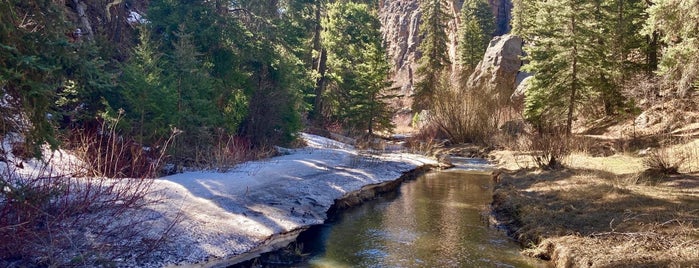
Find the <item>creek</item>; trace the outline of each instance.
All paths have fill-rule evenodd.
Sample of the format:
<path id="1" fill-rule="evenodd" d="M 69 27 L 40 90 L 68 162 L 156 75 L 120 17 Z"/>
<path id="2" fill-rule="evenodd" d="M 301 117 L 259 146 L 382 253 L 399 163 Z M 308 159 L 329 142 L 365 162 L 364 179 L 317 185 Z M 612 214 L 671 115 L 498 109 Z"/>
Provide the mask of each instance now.
<path id="1" fill-rule="evenodd" d="M 465 159 L 455 159 L 457 168 L 444 171 L 433 171 L 403 184 L 398 191 L 394 191 L 340 213 L 326 224 L 314 227 L 299 237 L 303 251 L 310 255 L 305 262 L 294 266 L 301 267 L 545 267 L 545 264 L 521 255 L 519 245 L 512 241 L 503 231 L 490 227 L 487 222 L 488 207 L 492 197 L 492 185 L 487 163 L 483 160 Z"/>

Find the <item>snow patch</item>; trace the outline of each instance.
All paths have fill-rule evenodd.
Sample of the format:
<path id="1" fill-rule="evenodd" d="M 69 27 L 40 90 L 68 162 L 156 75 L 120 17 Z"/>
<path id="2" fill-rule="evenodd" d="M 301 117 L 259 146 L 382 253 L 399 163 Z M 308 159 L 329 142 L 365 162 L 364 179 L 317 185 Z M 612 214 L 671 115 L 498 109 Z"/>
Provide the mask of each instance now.
<path id="1" fill-rule="evenodd" d="M 249 162 L 225 173 L 209 172 L 187 172 L 157 179 L 153 186 L 158 198 L 165 200 L 149 208 L 157 215 L 168 215 L 150 221 L 155 232 L 167 225 L 174 215 L 179 215 L 179 224 L 175 226 L 162 249 L 148 256 L 147 262 L 131 263 L 136 266 L 155 265 L 202 264 L 212 260 L 229 259 L 253 250 L 264 244 L 267 239 L 273 236 L 315 224 L 322 224 L 327 217 L 326 212 L 335 200 L 366 185 L 380 183 L 397 179 L 404 173 L 423 165 L 437 165 L 437 161 L 418 155 L 402 154 L 365 155 L 355 150 L 353 146 L 318 136 L 302 133 L 301 137 L 306 140 L 308 147 L 288 150 L 288 154 L 263 161 Z"/>

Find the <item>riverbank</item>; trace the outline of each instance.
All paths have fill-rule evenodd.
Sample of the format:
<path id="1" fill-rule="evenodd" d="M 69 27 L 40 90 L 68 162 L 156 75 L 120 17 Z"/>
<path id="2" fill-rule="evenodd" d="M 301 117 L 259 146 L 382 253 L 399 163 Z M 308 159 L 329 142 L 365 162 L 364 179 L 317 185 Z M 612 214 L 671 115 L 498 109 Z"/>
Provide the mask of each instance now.
<path id="1" fill-rule="evenodd" d="M 158 249 L 136 259 L 124 261 L 140 266 L 222 267 L 252 258 L 261 253 L 283 247 L 309 226 L 323 223 L 331 206 L 340 198 L 350 196 L 371 185 L 384 185 L 400 178 L 403 174 L 422 167 L 439 165 L 437 161 L 420 155 L 397 153 L 375 154 L 362 153 L 346 144 L 309 134 L 301 134 L 308 146 L 300 149 L 288 150 L 286 155 L 265 160 L 245 163 L 225 173 L 209 172 L 188 172 L 158 179 L 153 184 L 154 193 L 150 198 L 158 201 L 140 216 L 149 219 L 143 223 L 152 226 L 151 233 L 154 237 L 144 237 L 143 240 L 161 239 Z M 168 232 L 162 239 L 156 236 Z"/>
<path id="2" fill-rule="evenodd" d="M 527 248 L 524 253 L 529 256 L 549 260 L 556 267 L 696 267 L 699 262 L 699 175 L 689 167 L 675 175 L 661 175 L 644 172 L 642 157 L 628 154 L 618 154 L 606 157 L 593 157 L 583 154 L 573 154 L 565 160 L 566 168 L 562 170 L 548 171 L 535 170 L 527 154 L 506 151 L 497 151 L 490 154 L 503 173 L 495 188 L 492 206 L 495 222 L 506 228 L 509 234 Z M 693 166 L 698 163 L 686 163 Z"/>

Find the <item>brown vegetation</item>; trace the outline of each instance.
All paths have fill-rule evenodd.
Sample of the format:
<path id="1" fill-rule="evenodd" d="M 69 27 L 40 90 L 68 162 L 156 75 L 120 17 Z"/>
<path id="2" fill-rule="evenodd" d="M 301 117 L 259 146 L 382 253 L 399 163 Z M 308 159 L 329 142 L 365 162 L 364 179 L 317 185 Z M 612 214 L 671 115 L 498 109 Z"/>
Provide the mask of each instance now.
<path id="1" fill-rule="evenodd" d="M 159 201 L 148 196 L 151 191 L 152 177 L 158 175 L 170 138 L 157 149 L 147 149 L 131 140 L 125 139 L 117 134 L 115 125 L 104 124 L 96 131 L 73 130 L 72 139 L 65 141 L 77 158 L 64 151 L 52 152 L 44 150 L 44 160 L 31 159 L 27 165 L 17 154 L 23 146 L 23 142 L 15 142 L 11 152 L 0 151 L 0 235 L 0 266 L 6 267 L 59 266 L 112 266 L 123 257 L 136 258 L 156 248 L 166 233 L 152 233 L 143 223 L 147 221 L 141 212 L 149 205 Z M 0 143 L 5 144 L 6 135 L 0 137 Z"/>
<path id="2" fill-rule="evenodd" d="M 565 159 L 565 169 L 554 171 L 532 169 L 535 165 L 530 154 L 518 154 L 507 150 L 492 154 L 511 172 L 503 174 L 494 194 L 493 208 L 497 219 L 508 228 L 512 235 L 528 248 L 525 253 L 531 256 L 549 260 L 557 267 L 690 267 L 699 263 L 699 218 L 696 213 L 699 209 L 699 174 L 666 174 L 659 180 L 656 174 L 645 172 L 644 163 L 659 161 L 669 163 L 681 170 L 687 170 L 690 162 L 699 160 L 698 155 L 685 155 L 683 159 L 675 158 L 674 154 L 655 155 L 646 158 L 619 154 L 606 157 L 594 157 L 576 152 Z"/>
<path id="3" fill-rule="evenodd" d="M 479 88 L 468 88 L 448 87 L 448 86 L 438 90 L 435 94 L 433 106 L 429 114 L 429 122 L 434 127 L 444 136 L 454 143 L 462 143 L 469 142 L 485 144 L 490 141 L 490 138 L 496 131 L 501 119 L 497 98 L 487 94 L 490 90 Z"/>

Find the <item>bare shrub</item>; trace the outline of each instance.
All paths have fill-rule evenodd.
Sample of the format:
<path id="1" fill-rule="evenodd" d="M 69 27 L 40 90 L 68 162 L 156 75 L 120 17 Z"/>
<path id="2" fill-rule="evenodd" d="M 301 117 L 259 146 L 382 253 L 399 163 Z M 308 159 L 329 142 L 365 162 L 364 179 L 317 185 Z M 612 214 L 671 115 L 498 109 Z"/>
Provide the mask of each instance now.
<path id="1" fill-rule="evenodd" d="M 680 152 L 670 152 L 670 150 L 666 148 L 650 151 L 647 156 L 643 160 L 643 164 L 648 170 L 657 172 L 661 174 L 666 175 L 678 174 L 679 167 L 684 164 L 687 159 L 686 155 Z"/>
<path id="2" fill-rule="evenodd" d="M 492 135 L 497 131 L 500 118 L 499 102 L 496 95 L 488 94 L 491 90 L 480 88 L 466 88 L 462 89 L 454 87 L 446 87 L 439 89 L 435 94 L 433 104 L 433 108 L 430 112 L 428 121 L 442 132 L 454 143 L 464 143 L 468 142 L 487 143 Z M 447 85 L 450 83 L 442 83 Z"/>
<path id="3" fill-rule="evenodd" d="M 155 247 L 150 242 L 139 239 L 148 229 L 141 225 L 146 219 L 134 216 L 135 212 L 140 210 L 150 203 L 145 197 L 149 193 L 152 180 L 143 178 L 115 179 L 93 178 L 79 178 L 55 174 L 50 167 L 50 159 L 36 170 L 28 173 L 13 165 L 0 162 L 0 241 L 0 266 L 86 266 L 105 265 L 129 254 L 140 254 L 139 249 L 144 250 Z"/>
<path id="4" fill-rule="evenodd" d="M 411 153 L 429 154 L 433 152 L 435 149 L 440 147 L 441 143 L 438 142 L 437 133 L 439 132 L 436 127 L 432 126 L 427 126 L 420 129 L 421 130 L 417 134 L 406 139 L 406 146 Z"/>
<path id="5" fill-rule="evenodd" d="M 147 205 L 158 201 L 146 196 L 150 193 L 153 180 L 148 178 L 156 175 L 165 155 L 165 151 L 177 132 L 155 149 L 144 147 L 117 134 L 116 126 L 122 114 L 111 121 L 105 120 L 97 130 L 74 130 L 68 143 L 81 161 L 67 161 L 63 159 L 54 159 L 57 153 L 46 151 L 47 159 L 28 161 L 26 165 L 13 153 L 17 150 L 2 149 L 0 159 L 0 242 L 0 266 L 112 266 L 118 259 L 145 253 L 155 248 L 163 236 L 149 233 L 142 213 Z M 5 142 L 7 135 L 0 138 L 4 148 L 10 141 Z"/>
<path id="6" fill-rule="evenodd" d="M 664 102 L 665 100 L 664 96 L 660 94 L 660 82 L 657 76 L 650 76 L 643 74 L 639 74 L 628 80 L 622 87 L 622 95 L 628 99 L 637 101 L 634 104 L 645 110 L 657 104 Z"/>
<path id="7" fill-rule="evenodd" d="M 569 146 L 569 140 L 565 135 L 557 131 L 544 133 L 538 133 L 531 136 L 531 143 L 530 143 L 533 160 L 539 168 L 546 170 L 553 170 L 562 168 L 563 166 L 562 160 L 570 153 Z"/>
<path id="8" fill-rule="evenodd" d="M 121 178 L 128 177 L 132 178 L 151 177 L 157 176 L 166 155 L 166 150 L 180 131 L 174 128 L 168 139 L 153 147 L 147 147 L 121 135 L 117 131 L 117 126 L 123 115 L 123 110 L 120 110 L 117 117 L 103 119 L 98 129 L 81 129 L 73 130 L 68 145 L 74 152 L 78 158 L 82 159 L 85 164 L 84 168 L 89 174 L 81 174 L 88 176 L 97 176 L 111 178 Z"/>
<path id="9" fill-rule="evenodd" d="M 215 168 L 222 172 L 224 172 L 238 164 L 245 161 L 254 159 L 255 158 L 251 142 L 247 139 L 243 137 L 223 134 L 220 134 L 218 138 L 217 142 L 212 151 L 212 161 Z"/>

